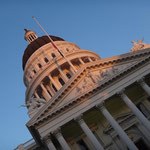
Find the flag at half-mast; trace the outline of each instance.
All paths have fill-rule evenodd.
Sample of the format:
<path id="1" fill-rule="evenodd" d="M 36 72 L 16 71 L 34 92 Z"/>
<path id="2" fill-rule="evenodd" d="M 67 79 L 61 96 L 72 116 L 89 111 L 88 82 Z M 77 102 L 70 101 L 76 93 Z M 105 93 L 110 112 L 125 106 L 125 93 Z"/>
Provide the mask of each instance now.
<path id="1" fill-rule="evenodd" d="M 50 40 L 52 45 L 59 53 L 62 57 L 65 57 L 63 54 L 55 44 L 53 40 L 50 36 L 39 23 L 33 15 L 32 17 L 35 21 L 40 27 L 44 32 Z"/>
<path id="2" fill-rule="evenodd" d="M 64 55 L 62 53 L 54 43 L 54 42 L 50 36 L 49 34 L 49 38 L 53 47 L 59 52 L 62 57 L 64 57 Z"/>

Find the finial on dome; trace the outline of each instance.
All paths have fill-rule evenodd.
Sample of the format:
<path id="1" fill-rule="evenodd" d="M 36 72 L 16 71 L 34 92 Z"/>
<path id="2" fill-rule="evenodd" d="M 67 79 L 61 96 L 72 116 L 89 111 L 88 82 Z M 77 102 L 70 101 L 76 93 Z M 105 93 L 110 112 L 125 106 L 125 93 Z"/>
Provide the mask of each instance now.
<path id="1" fill-rule="evenodd" d="M 33 31 L 28 30 L 25 28 L 24 27 L 25 33 L 24 37 L 26 41 L 28 41 L 29 44 L 38 38 L 35 32 Z"/>
<path id="2" fill-rule="evenodd" d="M 25 27 L 24 30 L 26 33 L 28 31 Z"/>

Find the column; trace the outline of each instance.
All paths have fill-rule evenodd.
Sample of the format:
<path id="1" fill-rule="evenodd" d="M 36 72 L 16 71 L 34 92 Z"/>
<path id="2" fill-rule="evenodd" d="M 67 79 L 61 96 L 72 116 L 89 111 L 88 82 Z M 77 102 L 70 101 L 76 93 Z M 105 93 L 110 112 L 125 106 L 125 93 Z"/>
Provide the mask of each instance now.
<path id="1" fill-rule="evenodd" d="M 91 63 L 92 61 L 92 60 L 89 56 L 88 58 Z"/>
<path id="2" fill-rule="evenodd" d="M 143 124 L 150 132 L 150 123 L 147 119 L 135 105 L 127 96 L 122 90 L 120 93 L 120 95 L 122 99 L 131 110 L 134 114 L 141 122 L 142 124 L 143 122 Z"/>
<path id="3" fill-rule="evenodd" d="M 111 115 L 108 111 L 103 104 L 103 103 L 97 106 L 106 118 L 111 125 L 115 130 L 118 135 L 119 135 L 122 140 L 127 146 L 130 150 L 138 150 L 136 146 L 135 145 L 127 135 L 117 122 Z"/>
<path id="4" fill-rule="evenodd" d="M 140 79 L 138 82 L 141 86 L 146 92 L 150 97 L 150 88 L 143 79 Z"/>
<path id="5" fill-rule="evenodd" d="M 73 70 L 74 74 L 75 72 L 76 74 L 77 70 L 74 66 L 70 60 L 68 60 L 69 65 L 70 65 Z"/>
<path id="6" fill-rule="evenodd" d="M 137 124 L 136 126 L 143 135 L 149 142 L 150 145 L 150 135 L 147 129 L 141 124 Z"/>
<path id="7" fill-rule="evenodd" d="M 95 148 L 97 150 L 104 150 L 103 146 L 100 144 L 92 132 L 84 121 L 81 117 L 80 115 L 79 117 L 78 117 L 75 119 L 78 123 L 82 129 L 89 139 Z"/>
<path id="8" fill-rule="evenodd" d="M 79 61 L 82 63 L 80 64 L 85 64 L 81 58 L 79 58 Z"/>
<path id="9" fill-rule="evenodd" d="M 61 75 L 63 80 L 65 81 L 63 82 L 67 82 L 68 80 L 68 79 L 64 73 L 59 67 L 58 69 Z"/>
<path id="10" fill-rule="evenodd" d="M 50 138 L 50 136 L 49 138 L 48 136 L 44 138 L 44 140 L 49 150 L 56 150 L 56 149 Z"/>
<path id="11" fill-rule="evenodd" d="M 64 150 L 71 150 L 71 149 L 62 135 L 60 131 L 60 129 L 58 129 L 54 131 L 54 134 L 57 139 L 58 140 L 60 144 L 63 149 Z"/>
<path id="12" fill-rule="evenodd" d="M 37 97 L 35 98 L 40 98 L 36 91 L 35 90 L 34 95 Z"/>
<path id="13" fill-rule="evenodd" d="M 40 85 L 44 92 L 46 97 L 46 100 L 49 100 L 51 97 L 48 92 L 44 85 L 43 84 L 42 82 Z"/>
<path id="14" fill-rule="evenodd" d="M 61 87 L 58 85 L 57 84 L 51 76 L 52 75 L 48 75 L 48 76 L 50 80 L 56 88 L 58 91 Z"/>
<path id="15" fill-rule="evenodd" d="M 19 150 L 25 150 L 24 146 L 22 145 L 24 144 L 20 144 L 18 147 Z"/>
<path id="16" fill-rule="evenodd" d="M 66 81 L 67 83 L 68 79 L 65 74 L 61 69 L 60 65 L 58 64 L 56 60 L 53 60 L 57 67 L 57 68 L 59 71 L 61 75 L 64 80 L 65 83 Z"/>
<path id="17" fill-rule="evenodd" d="M 49 85 L 50 86 L 47 85 L 46 87 L 48 91 L 49 91 L 52 96 L 55 94 L 55 93 L 51 86 Z"/>

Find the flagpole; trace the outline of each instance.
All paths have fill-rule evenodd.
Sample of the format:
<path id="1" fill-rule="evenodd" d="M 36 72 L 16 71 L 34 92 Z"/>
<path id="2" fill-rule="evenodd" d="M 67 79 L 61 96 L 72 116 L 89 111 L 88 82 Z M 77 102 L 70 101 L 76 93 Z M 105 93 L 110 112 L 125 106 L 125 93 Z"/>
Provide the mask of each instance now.
<path id="1" fill-rule="evenodd" d="M 65 58 L 65 60 L 69 63 L 72 68 L 73 68 L 74 72 L 78 72 L 77 71 L 76 69 L 70 61 L 68 58 L 67 60 L 67 58 L 55 44 L 53 40 L 50 36 L 40 24 L 34 16 L 31 17 L 34 19 L 34 20 L 39 26 L 42 30 L 47 36 L 51 42 L 52 46 L 59 52 L 61 56 Z"/>

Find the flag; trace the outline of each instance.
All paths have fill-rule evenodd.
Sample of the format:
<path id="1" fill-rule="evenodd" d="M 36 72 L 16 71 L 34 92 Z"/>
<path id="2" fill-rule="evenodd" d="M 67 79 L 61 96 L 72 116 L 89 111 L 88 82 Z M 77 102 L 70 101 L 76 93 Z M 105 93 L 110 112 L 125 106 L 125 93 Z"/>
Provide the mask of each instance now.
<path id="1" fill-rule="evenodd" d="M 52 39 L 50 38 L 52 46 L 59 52 L 62 57 L 64 57 L 64 56 L 61 51 L 57 48 Z M 50 36 L 49 35 L 49 37 L 50 37 Z"/>

